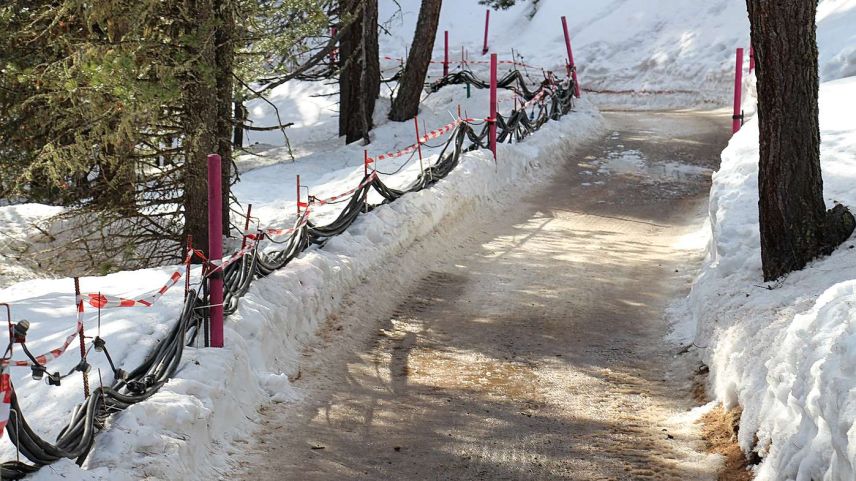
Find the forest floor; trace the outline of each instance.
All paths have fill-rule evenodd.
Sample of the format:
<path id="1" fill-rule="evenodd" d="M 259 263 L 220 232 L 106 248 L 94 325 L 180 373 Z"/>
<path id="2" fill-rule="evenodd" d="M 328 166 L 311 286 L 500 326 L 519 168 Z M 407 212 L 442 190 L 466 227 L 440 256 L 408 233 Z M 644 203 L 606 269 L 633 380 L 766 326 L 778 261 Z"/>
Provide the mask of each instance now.
<path id="1" fill-rule="evenodd" d="M 576 152 L 548 183 L 536 187 L 498 212 L 474 216 L 444 238 L 442 249 L 425 247 L 442 240 L 426 239 L 405 255 L 421 256 L 422 272 L 411 284 L 392 285 L 382 277 L 369 279 L 346 301 L 343 311 L 329 319 L 318 341 L 305 351 L 300 374 L 292 379 L 304 399 L 265 407 L 257 434 L 237 460 L 235 478 L 255 481 L 288 479 L 527 480 L 716 480 L 722 459 L 706 452 L 692 394 L 693 373 L 698 366 L 663 338 L 669 328 L 665 312 L 671 301 L 685 294 L 702 261 L 703 248 L 697 244 L 704 221 L 710 178 L 729 136 L 729 118 L 720 114 L 689 112 L 639 113 L 607 111 L 608 133 L 602 140 Z"/>

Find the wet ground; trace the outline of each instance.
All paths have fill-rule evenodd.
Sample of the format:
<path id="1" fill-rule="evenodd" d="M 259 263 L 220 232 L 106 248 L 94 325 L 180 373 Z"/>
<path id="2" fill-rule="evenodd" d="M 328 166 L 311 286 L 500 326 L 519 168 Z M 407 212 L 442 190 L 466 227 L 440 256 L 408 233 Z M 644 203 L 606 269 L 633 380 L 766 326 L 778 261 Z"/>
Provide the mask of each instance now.
<path id="1" fill-rule="evenodd" d="M 408 286 L 387 286 L 404 294 L 396 305 L 372 304 L 368 297 L 351 298 L 340 319 L 331 319 L 320 343 L 307 351 L 298 385 L 307 395 L 301 403 L 268 406 L 256 441 L 241 458 L 238 480 L 714 480 L 720 463 L 704 452 L 697 427 L 680 416 L 694 405 L 690 394 L 692 366 L 674 356 L 678 348 L 662 340 L 667 328 L 663 309 L 688 290 L 689 273 L 701 263 L 700 253 L 675 247 L 701 225 L 710 178 L 730 133 L 726 116 L 696 113 L 611 113 L 605 114 L 611 130 L 601 141 L 575 153 L 551 180 L 501 214 L 474 220 L 441 259 L 425 259 L 425 275 Z M 362 329 L 350 327 L 377 316 L 380 321 Z"/>

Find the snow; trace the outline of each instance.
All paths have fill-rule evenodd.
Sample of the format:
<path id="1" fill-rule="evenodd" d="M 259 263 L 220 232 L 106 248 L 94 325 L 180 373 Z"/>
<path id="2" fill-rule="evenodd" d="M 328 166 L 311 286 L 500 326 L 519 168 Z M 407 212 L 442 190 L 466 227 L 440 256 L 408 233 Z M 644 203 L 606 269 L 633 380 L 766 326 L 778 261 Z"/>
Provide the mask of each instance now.
<path id="1" fill-rule="evenodd" d="M 0 205 L 0 224 L 3 228 L 0 232 L 0 287 L 4 287 L 18 281 L 38 277 L 40 273 L 32 269 L 32 256 L 34 239 L 41 234 L 32 226 L 62 212 L 62 208 L 38 204 L 28 203 L 26 204 Z"/>
<path id="2" fill-rule="evenodd" d="M 299 352 L 357 283 L 445 222 L 454 222 L 462 210 L 481 208 L 512 192 L 521 179 L 534 182 L 549 174 L 555 158 L 600 132 L 602 125 L 594 105 L 583 100 L 575 113 L 516 146 L 501 146 L 497 164 L 484 152 L 469 153 L 449 178 L 428 191 L 408 196 L 363 216 L 347 233 L 334 239 L 323 249 L 309 251 L 286 269 L 255 283 L 236 314 L 227 320 L 226 350 L 188 350 L 178 376 L 153 398 L 111 418 L 82 470 L 66 459 L 41 471 L 32 479 L 212 479 L 228 468 L 223 453 L 239 452 L 264 402 L 289 402 L 299 395 L 289 384 L 289 375 L 297 375 Z M 856 298 L 856 255 L 848 246 L 769 289 L 761 285 L 757 225 L 757 123 L 752 119 L 724 151 L 721 171 L 714 175 L 708 231 L 682 237 L 674 247 L 691 251 L 707 242 L 710 254 L 689 299 L 674 309 L 674 317 L 683 319 L 669 336 L 698 345 L 711 369 L 712 394 L 728 406 L 744 406 L 739 443 L 748 451 L 757 437 L 765 460 L 758 469 L 758 479 L 856 480 L 856 440 L 853 369 L 852 305 Z M 540 1 L 536 12 L 527 4 L 491 14 L 491 49 L 509 60 L 513 48 L 528 65 L 562 71 L 566 51 L 559 17 L 567 14 L 582 84 L 597 107 L 649 109 L 730 106 L 735 47 L 748 47 L 748 26 L 744 0 L 615 0 L 594 2 Z M 294 81 L 271 92 L 282 121 L 295 123 L 287 130 L 295 160 L 288 152 L 281 132 L 248 132 L 249 153 L 237 160 L 243 177 L 234 192 L 268 226 L 287 226 L 294 219 L 296 174 L 313 195 L 325 196 L 351 189 L 362 175 L 363 148 L 337 137 L 335 86 Z M 820 0 L 818 16 L 822 88 L 823 166 L 827 201 L 856 205 L 856 119 L 856 57 L 856 0 Z M 15 258 L 37 233 L 30 225 L 62 211 L 54 207 L 27 204 L 0 207 L 2 267 L 0 301 L 12 303 L 16 319 L 28 318 L 32 323 L 29 345 L 36 354 L 58 346 L 75 325 L 71 279 L 32 280 L 9 285 L 38 275 Z M 136 365 L 173 323 L 183 296 L 177 285 L 152 308 L 104 312 L 99 330 L 120 367 Z M 83 395 L 79 376 L 73 376 L 54 389 L 30 379 L 27 369 L 11 372 L 29 422 L 44 437 L 51 438 Z M 474 1 L 444 2 L 439 31 L 450 30 L 454 62 L 463 45 L 472 60 L 481 61 L 484 9 Z M 487 92 L 475 90 L 468 100 L 463 87 L 452 87 L 427 96 L 419 117 L 425 131 L 448 124 L 459 104 L 467 116 L 486 117 Z M 419 0 L 382 0 L 380 18 L 390 33 L 381 37 L 381 55 L 404 57 L 415 25 Z M 174 266 L 81 279 L 84 290 L 114 295 L 133 295 L 163 284 Z M 394 150 L 414 143 L 413 124 L 386 122 L 390 90 L 383 86 L 370 153 Z M 669 164 L 650 166 L 638 155 L 612 157 L 593 168 L 614 175 L 652 175 L 654 166 L 667 176 L 708 174 Z M 379 171 L 403 170 L 387 182 L 405 185 L 419 169 L 417 159 L 404 157 L 379 164 Z M 255 100 L 247 105 L 255 126 L 269 126 L 279 120 L 270 105 Z M 93 352 L 92 383 L 111 380 L 104 358 Z M 65 371 L 76 365 L 74 351 L 51 364 L 51 370 Z M 87 313 L 86 333 L 99 333 L 97 318 Z M 12 459 L 15 451 L 4 436 L 2 459 Z M 321 223 L 336 211 L 333 205 L 316 213 Z M 398 63 L 387 59 L 381 64 L 388 75 Z M 501 92 L 502 110 L 509 110 L 510 95 Z M 434 58 L 441 58 L 443 41 L 437 41 Z M 427 163 L 439 151 L 426 147 Z M 525 69 L 535 79 L 540 73 L 536 67 Z M 441 66 L 433 65 L 430 73 L 435 79 Z M 747 76 L 746 89 L 751 93 L 753 79 Z M 485 66 L 474 66 L 485 77 Z"/>
<path id="3" fill-rule="evenodd" d="M 764 461 L 756 468 L 757 480 L 806 480 L 843 481 L 856 479 L 856 382 L 851 375 L 856 362 L 856 240 L 851 239 L 830 256 L 813 262 L 809 267 L 774 283 L 762 284 L 757 203 L 758 123 L 753 117 L 735 137 L 723 153 L 721 170 L 715 174 L 710 203 L 711 238 L 708 258 L 688 300 L 681 306 L 685 322 L 677 325 L 672 335 L 700 348 L 710 369 L 712 394 L 729 408 L 740 404 L 743 409 L 738 442 L 745 451 L 758 450 Z M 822 84 L 820 102 L 824 194 L 828 207 L 838 203 L 856 206 L 856 194 L 852 188 L 856 179 L 856 121 L 851 114 L 856 108 L 856 78 L 852 77 Z"/>

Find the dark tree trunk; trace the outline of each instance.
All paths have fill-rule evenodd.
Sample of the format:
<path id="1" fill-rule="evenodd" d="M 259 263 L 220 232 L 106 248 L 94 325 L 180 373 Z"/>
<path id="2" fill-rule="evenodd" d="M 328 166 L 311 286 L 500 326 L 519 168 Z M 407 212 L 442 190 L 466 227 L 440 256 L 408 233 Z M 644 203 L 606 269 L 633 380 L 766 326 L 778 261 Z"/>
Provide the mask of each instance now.
<path id="1" fill-rule="evenodd" d="M 405 121 L 411 119 L 417 115 L 426 77 L 432 54 L 439 22 L 442 0 L 423 0 L 412 44 L 396 98 L 394 99 L 389 118 L 394 121 Z"/>
<path id="2" fill-rule="evenodd" d="M 234 105 L 235 127 L 233 133 L 233 148 L 237 148 L 239 149 L 243 147 L 244 139 L 244 130 L 243 126 L 247 119 L 248 113 L 242 98 L 236 98 Z"/>
<path id="3" fill-rule="evenodd" d="M 372 116 L 377 98 L 380 92 L 380 72 L 378 42 L 378 0 L 341 0 L 340 5 L 340 15 L 351 23 L 345 26 L 340 43 L 339 56 L 341 69 L 339 78 L 340 90 L 340 105 L 339 134 L 345 136 L 347 144 L 362 139 L 369 141 L 369 132 L 373 126 Z"/>
<path id="4" fill-rule="evenodd" d="M 792 271 L 801 269 L 816 257 L 829 254 L 851 234 L 856 223 L 847 209 L 840 204 L 828 212 L 824 201 L 820 161 L 820 135 L 818 113 L 818 53 L 816 39 L 816 2 L 809 0 L 747 0 L 757 67 L 760 135 L 759 202 L 762 261 L 765 281 L 774 280 Z"/>
<path id="5" fill-rule="evenodd" d="M 217 75 L 216 83 L 217 95 L 217 152 L 222 156 L 222 194 L 223 210 L 222 214 L 223 232 L 228 237 L 230 232 L 230 193 L 233 153 L 233 132 L 234 126 L 232 114 L 232 108 L 235 100 L 233 82 L 234 45 L 233 38 L 235 29 L 234 8 L 232 0 L 215 0 L 216 29 L 215 34 L 216 67 Z"/>
<path id="6" fill-rule="evenodd" d="M 363 62 L 364 67 L 361 80 L 363 95 L 362 111 L 363 115 L 363 136 L 367 143 L 369 142 L 369 132 L 373 126 L 373 115 L 376 101 L 380 95 L 381 81 L 380 60 L 379 53 L 378 0 L 366 0 L 366 5 L 363 28 L 364 49 Z"/>
<path id="7" fill-rule="evenodd" d="M 187 45 L 188 57 L 194 59 L 193 64 L 189 67 L 183 88 L 183 126 L 184 136 L 182 143 L 184 157 L 184 239 L 190 234 L 193 238 L 193 245 L 208 252 L 207 179 L 207 155 L 214 152 L 218 148 L 217 135 L 217 116 L 218 112 L 215 51 L 213 22 L 214 13 L 213 0 L 185 0 L 185 11 L 194 18 L 183 18 L 185 33 L 191 38 L 197 40 Z"/>

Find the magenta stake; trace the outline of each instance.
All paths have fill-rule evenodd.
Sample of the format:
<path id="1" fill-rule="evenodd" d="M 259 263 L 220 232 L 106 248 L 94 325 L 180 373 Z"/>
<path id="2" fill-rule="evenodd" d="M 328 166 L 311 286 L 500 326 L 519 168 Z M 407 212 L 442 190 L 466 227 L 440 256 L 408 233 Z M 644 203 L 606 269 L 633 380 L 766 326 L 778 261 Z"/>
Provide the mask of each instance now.
<path id="1" fill-rule="evenodd" d="M 742 85 L 744 48 L 738 48 L 736 55 L 736 68 L 735 81 L 734 104 L 733 124 L 732 133 L 737 133 L 740 129 L 742 125 L 742 117 L 741 113 L 742 101 Z"/>
<path id="2" fill-rule="evenodd" d="M 489 130 L 489 147 L 492 152 L 496 161 L 497 155 L 497 62 L 498 64 L 497 54 L 491 54 L 490 65 L 490 107 Z"/>
<path id="3" fill-rule="evenodd" d="M 755 69 L 755 58 L 754 49 L 750 44 L 749 57 L 749 73 L 751 74 Z"/>
<path id="4" fill-rule="evenodd" d="M 562 22 L 568 57 L 568 66 L 574 83 L 575 97 L 580 98 L 581 96 L 581 89 L 578 80 L 572 49 L 571 40 L 566 17 L 562 15 L 561 20 Z"/>
<path id="5" fill-rule="evenodd" d="M 489 36 L 490 9 L 487 9 L 486 13 L 485 28 L 484 38 L 483 55 L 487 54 L 489 50 L 488 40 Z"/>
<path id="6" fill-rule="evenodd" d="M 445 30 L 444 36 L 445 40 L 444 45 L 444 54 L 443 73 L 444 77 L 449 75 L 449 32 Z"/>
<path id="7" fill-rule="evenodd" d="M 210 335 L 211 347 L 220 348 L 224 347 L 224 335 L 223 286 L 223 272 L 222 268 L 223 246 L 222 199 L 221 190 L 222 180 L 221 155 L 211 153 L 208 157 L 208 223 L 209 251 L 208 256 L 211 263 L 209 281 L 209 289 Z"/>

